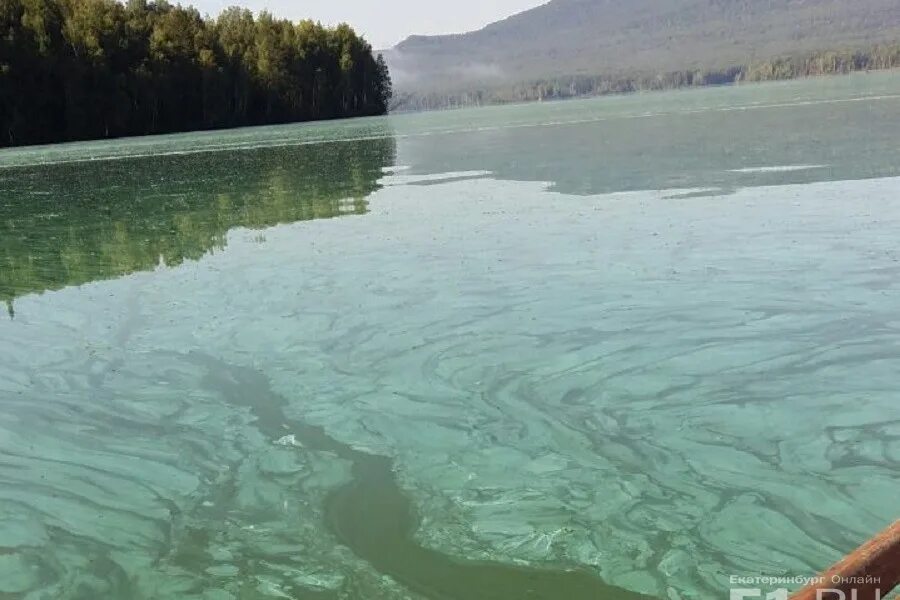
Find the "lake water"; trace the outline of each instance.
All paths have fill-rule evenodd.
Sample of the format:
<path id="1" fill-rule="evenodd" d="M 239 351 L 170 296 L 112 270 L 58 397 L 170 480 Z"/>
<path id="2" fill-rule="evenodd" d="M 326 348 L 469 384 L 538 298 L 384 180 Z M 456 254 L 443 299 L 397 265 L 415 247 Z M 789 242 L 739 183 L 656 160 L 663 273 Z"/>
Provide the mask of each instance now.
<path id="1" fill-rule="evenodd" d="M 0 152 L 0 342 L 0 597 L 19 599 L 200 599 L 315 598 L 554 599 L 725 598 L 731 575 L 812 575 L 898 517 L 900 457 L 900 73 L 806 81 L 13 150 Z"/>

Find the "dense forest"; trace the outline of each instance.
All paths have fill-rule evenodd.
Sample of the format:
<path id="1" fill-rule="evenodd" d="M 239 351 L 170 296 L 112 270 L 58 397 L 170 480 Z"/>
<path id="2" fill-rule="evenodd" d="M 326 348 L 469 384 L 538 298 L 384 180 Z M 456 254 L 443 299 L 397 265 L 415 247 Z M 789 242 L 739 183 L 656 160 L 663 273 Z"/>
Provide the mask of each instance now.
<path id="1" fill-rule="evenodd" d="M 214 19 L 204 17 L 194 8 L 171 5 L 164 0 L 129 0 L 125 4 L 113 0 L 0 0 L 0 146 L 29 144 L 383 114 L 391 95 L 391 81 L 385 61 L 348 25 L 327 28 L 308 20 L 295 24 L 264 12 L 256 16 L 246 9 L 230 8 Z"/>
<path id="2" fill-rule="evenodd" d="M 391 136 L 356 142 L 257 148 L 254 152 L 230 153 L 204 152 L 188 155 L 165 155 L 108 161 L 95 161 L 0 169 L 0 307 L 14 315 L 14 301 L 22 296 L 155 269 L 162 265 L 173 267 L 226 247 L 229 231 L 237 227 L 259 230 L 278 224 L 367 213 L 369 195 L 378 189 L 384 168 L 394 164 L 396 148 Z"/>
<path id="3" fill-rule="evenodd" d="M 814 76 L 844 74 L 860 71 L 900 68 L 900 43 L 878 45 L 866 50 L 825 51 L 798 56 L 789 56 L 719 69 L 680 70 L 663 73 L 638 73 L 608 76 L 593 76 L 581 75 L 544 78 L 522 83 L 486 85 L 463 90 L 420 92 L 402 92 L 395 95 L 392 110 L 430 110 L 506 103 L 564 99 L 577 97 L 747 82 L 791 79 Z"/>

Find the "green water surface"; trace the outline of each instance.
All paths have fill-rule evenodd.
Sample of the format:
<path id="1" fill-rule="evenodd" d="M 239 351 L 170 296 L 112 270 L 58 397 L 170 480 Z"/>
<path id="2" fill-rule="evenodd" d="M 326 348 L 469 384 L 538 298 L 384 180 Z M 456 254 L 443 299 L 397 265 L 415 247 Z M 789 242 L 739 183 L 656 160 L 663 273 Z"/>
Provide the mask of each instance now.
<path id="1" fill-rule="evenodd" d="M 808 575 L 823 568 L 900 515 L 900 177 L 900 74 L 886 73 L 828 79 L 9 150 L 0 153 L 0 397 L 0 599 L 318 598 L 552 599 L 725 598 L 731 575 Z"/>

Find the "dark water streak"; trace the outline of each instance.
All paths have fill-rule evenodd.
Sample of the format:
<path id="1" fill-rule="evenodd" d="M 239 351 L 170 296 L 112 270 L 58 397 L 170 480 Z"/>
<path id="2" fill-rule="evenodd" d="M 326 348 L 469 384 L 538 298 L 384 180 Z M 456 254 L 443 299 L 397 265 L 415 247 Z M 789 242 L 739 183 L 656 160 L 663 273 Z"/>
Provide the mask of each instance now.
<path id="1" fill-rule="evenodd" d="M 250 409 L 262 434 L 274 440 L 291 433 L 308 450 L 330 453 L 352 463 L 352 480 L 334 491 L 327 500 L 325 511 L 328 527 L 339 541 L 381 573 L 388 575 L 410 590 L 433 600 L 516 600 L 529 599 L 606 600 L 649 600 L 649 597 L 606 584 L 594 574 L 582 569 L 510 565 L 493 562 L 457 559 L 421 546 L 413 537 L 421 521 L 414 506 L 398 484 L 390 458 L 361 452 L 328 436 L 322 428 L 289 419 L 284 413 L 285 400 L 273 392 L 267 378 L 254 370 L 225 363 L 207 355 L 192 352 L 191 359 L 207 369 L 206 383 L 222 395 L 229 404 Z"/>

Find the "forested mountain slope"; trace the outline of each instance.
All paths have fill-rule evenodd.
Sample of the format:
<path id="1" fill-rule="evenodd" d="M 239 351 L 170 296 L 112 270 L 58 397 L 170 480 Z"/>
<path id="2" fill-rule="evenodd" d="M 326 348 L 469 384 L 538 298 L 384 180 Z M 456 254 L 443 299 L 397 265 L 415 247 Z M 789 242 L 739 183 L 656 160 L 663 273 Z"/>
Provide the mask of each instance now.
<path id="1" fill-rule="evenodd" d="M 900 40 L 900 2 L 896 0 L 556 0 L 470 33 L 455 35 L 410 37 L 385 54 L 395 80 L 403 90 L 422 90 L 439 86 L 446 89 L 479 83 L 521 81 L 564 74 L 607 75 L 637 72 L 662 73 L 686 69 L 714 69 L 747 64 L 789 54 L 806 54 L 827 50 L 851 49 Z"/>

